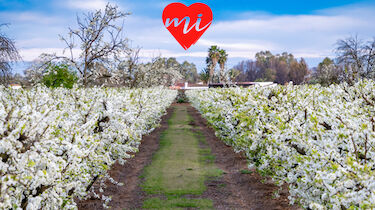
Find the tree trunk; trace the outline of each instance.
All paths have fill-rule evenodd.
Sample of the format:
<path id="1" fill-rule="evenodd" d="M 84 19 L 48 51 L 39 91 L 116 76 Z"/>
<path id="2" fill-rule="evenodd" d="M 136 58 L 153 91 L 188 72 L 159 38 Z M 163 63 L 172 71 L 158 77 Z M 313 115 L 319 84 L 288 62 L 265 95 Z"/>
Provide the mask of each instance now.
<path id="1" fill-rule="evenodd" d="M 225 68 L 224 64 L 225 63 L 220 63 L 220 83 L 224 83 L 224 66 Z"/>

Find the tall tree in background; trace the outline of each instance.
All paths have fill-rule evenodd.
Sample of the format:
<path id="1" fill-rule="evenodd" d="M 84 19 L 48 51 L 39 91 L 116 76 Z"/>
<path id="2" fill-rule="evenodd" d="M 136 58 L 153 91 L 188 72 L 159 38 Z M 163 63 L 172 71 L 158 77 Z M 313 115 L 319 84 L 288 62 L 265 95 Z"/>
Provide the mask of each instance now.
<path id="1" fill-rule="evenodd" d="M 273 55 L 270 51 L 262 51 L 255 54 L 256 60 L 254 61 L 249 60 L 245 61 L 242 61 L 234 67 L 236 69 L 240 71 L 240 76 L 238 76 L 236 81 L 266 81 L 275 82 L 279 84 L 284 84 L 292 80 L 294 84 L 300 84 L 305 81 L 306 76 L 310 73 L 307 65 L 304 59 L 298 60 L 294 58 L 292 54 L 284 52 L 285 53 Z"/>
<path id="2" fill-rule="evenodd" d="M 184 63 L 179 63 L 176 58 L 172 57 L 168 58 L 164 58 L 164 60 L 166 63 L 166 67 L 168 68 L 172 67 L 176 69 L 182 75 L 182 79 L 187 82 L 194 83 L 198 80 L 198 75 L 196 67 L 194 63 L 190 63 L 186 61 L 182 62 Z"/>
<path id="3" fill-rule="evenodd" d="M 375 37 L 373 40 L 366 43 L 361 40 L 356 36 L 340 40 L 336 43 L 337 47 L 336 49 L 337 59 L 337 63 L 343 67 L 343 80 L 351 84 L 352 84 L 360 78 L 364 78 L 375 79 Z"/>
<path id="4" fill-rule="evenodd" d="M 136 79 L 138 73 L 137 69 L 139 62 L 139 56 L 140 48 L 133 48 L 128 51 L 127 51 L 125 60 L 121 62 L 118 66 L 116 71 L 112 72 L 114 77 L 117 84 L 121 86 L 125 86 L 130 87 L 135 86 L 135 77 Z"/>
<path id="5" fill-rule="evenodd" d="M 166 58 L 156 57 L 151 62 L 144 64 L 139 64 L 136 69 L 136 72 L 131 88 L 142 88 L 158 86 L 162 85 L 163 86 L 170 86 L 174 84 L 177 80 L 182 79 L 182 76 L 178 70 L 178 63 L 173 63 L 175 64 L 168 63 Z"/>
<path id="6" fill-rule="evenodd" d="M 340 76 L 342 72 L 341 68 L 340 66 L 335 64 L 333 60 L 327 57 L 318 65 L 318 66 L 315 70 L 312 75 L 311 83 L 318 83 L 324 86 L 327 86 L 331 84 L 338 84 L 340 81 Z"/>
<path id="7" fill-rule="evenodd" d="M 0 31 L 0 84 L 8 85 L 10 77 L 12 73 L 11 70 L 11 62 L 13 62 L 21 60 L 21 58 L 15 45 L 14 41 L 9 38 L 4 34 Z M 0 24 L 0 28 L 6 25 L 4 24 Z"/>
<path id="8" fill-rule="evenodd" d="M 204 68 L 202 72 L 200 72 L 199 77 L 199 78 L 204 84 L 208 84 L 210 77 L 210 69 L 208 68 Z"/>
<path id="9" fill-rule="evenodd" d="M 287 60 L 281 59 L 279 61 L 275 63 L 275 69 L 277 70 L 276 73 L 275 82 L 279 84 L 284 84 L 292 80 L 291 79 L 289 76 L 290 70 Z"/>
<path id="10" fill-rule="evenodd" d="M 276 78 L 276 70 L 274 67 L 276 60 L 275 56 L 269 51 L 262 51 L 257 53 L 256 52 L 255 58 L 256 56 L 256 63 L 260 70 L 259 73 L 259 77 L 254 81 L 271 81 L 273 82 Z"/>
<path id="11" fill-rule="evenodd" d="M 300 84 L 303 82 L 304 82 L 306 75 L 310 74 L 309 73 L 309 70 L 307 65 L 304 59 L 302 57 L 301 60 L 299 62 L 295 60 L 290 63 L 289 78 L 292 82 L 293 80 L 293 84 Z"/>
<path id="12" fill-rule="evenodd" d="M 181 64 L 181 68 L 180 72 L 184 78 L 184 80 L 190 83 L 196 83 L 198 79 L 199 76 L 198 75 L 196 67 L 194 63 L 190 63 L 186 61 L 185 61 Z"/>
<path id="13" fill-rule="evenodd" d="M 217 63 L 220 57 L 220 55 L 219 48 L 215 45 L 213 46 L 211 46 L 208 51 L 208 56 L 206 60 L 207 65 L 208 65 L 210 70 L 209 73 L 209 81 L 212 82 L 213 82 L 213 78 L 216 66 Z"/>
<path id="14" fill-rule="evenodd" d="M 258 77 L 259 79 L 259 68 L 257 65 L 256 61 L 249 60 L 245 60 L 238 63 L 238 64 L 233 67 L 233 69 L 235 69 L 239 71 L 239 76 L 235 78 L 234 77 L 234 81 L 240 82 L 255 81 Z"/>
<path id="15" fill-rule="evenodd" d="M 229 78 L 231 82 L 235 82 L 236 79 L 239 75 L 240 77 L 241 72 L 238 70 L 233 68 L 229 70 L 228 73 Z"/>
<path id="16" fill-rule="evenodd" d="M 222 83 L 226 81 L 225 76 L 225 65 L 227 61 L 228 55 L 224 49 L 220 49 L 219 52 L 219 57 L 218 61 L 220 68 L 220 83 Z"/>
<path id="17" fill-rule="evenodd" d="M 61 37 L 61 40 L 65 42 L 67 48 L 70 52 L 70 56 L 57 56 L 54 54 L 44 54 L 42 57 L 46 64 L 56 61 L 67 64 L 75 68 L 78 72 L 83 85 L 86 86 L 97 78 L 106 77 L 106 75 L 101 75 L 100 71 L 96 71 L 95 66 L 96 63 L 101 63 L 105 68 L 110 69 L 117 68 L 112 66 L 121 61 L 120 57 L 129 51 L 127 38 L 123 38 L 123 29 L 122 25 L 117 25 L 117 23 L 130 14 L 119 11 L 118 7 L 107 4 L 104 11 L 98 9 L 95 13 L 90 12 L 84 15 L 82 20 L 77 16 L 78 29 L 73 29 L 69 28 L 69 38 Z M 78 58 L 74 57 L 73 49 L 77 46 L 80 46 L 81 53 Z M 74 42 L 78 39 L 78 43 Z"/>

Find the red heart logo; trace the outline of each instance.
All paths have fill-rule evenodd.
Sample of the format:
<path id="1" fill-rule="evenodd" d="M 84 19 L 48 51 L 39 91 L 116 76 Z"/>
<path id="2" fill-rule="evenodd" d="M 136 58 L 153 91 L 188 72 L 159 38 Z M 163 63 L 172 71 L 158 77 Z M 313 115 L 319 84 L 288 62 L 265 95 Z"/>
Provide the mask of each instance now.
<path id="1" fill-rule="evenodd" d="M 163 22 L 165 26 L 168 30 L 186 51 L 191 45 L 195 44 L 212 23 L 213 17 L 211 9 L 206 4 L 200 3 L 194 3 L 188 7 L 181 3 L 171 3 L 165 7 L 162 16 Z"/>

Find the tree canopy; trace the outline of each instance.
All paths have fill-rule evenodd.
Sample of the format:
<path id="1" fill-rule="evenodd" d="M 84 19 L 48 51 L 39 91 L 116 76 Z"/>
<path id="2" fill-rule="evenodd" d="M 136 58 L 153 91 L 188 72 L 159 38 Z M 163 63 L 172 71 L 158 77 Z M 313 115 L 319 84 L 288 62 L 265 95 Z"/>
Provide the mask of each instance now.
<path id="1" fill-rule="evenodd" d="M 301 84 L 309 73 L 308 67 L 304 59 L 297 60 L 292 54 L 286 52 L 279 54 L 274 55 L 269 51 L 261 51 L 256 54 L 256 61 L 248 60 L 242 61 L 232 68 L 234 68 L 240 72 L 240 76 L 236 77 L 236 81 L 242 82 L 249 81 L 268 81 L 275 82 L 280 84 L 284 84 L 292 80 L 294 84 Z"/>

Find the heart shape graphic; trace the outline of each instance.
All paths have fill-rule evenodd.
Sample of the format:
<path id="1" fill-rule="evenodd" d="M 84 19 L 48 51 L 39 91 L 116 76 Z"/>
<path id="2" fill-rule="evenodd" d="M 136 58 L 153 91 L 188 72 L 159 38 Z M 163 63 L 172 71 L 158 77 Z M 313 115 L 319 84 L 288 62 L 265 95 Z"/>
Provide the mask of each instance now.
<path id="1" fill-rule="evenodd" d="M 162 16 L 163 22 L 165 26 L 168 30 L 186 51 L 191 45 L 195 44 L 212 23 L 213 17 L 211 9 L 206 4 L 200 3 L 194 3 L 188 7 L 181 3 L 171 3 L 164 8 Z"/>

